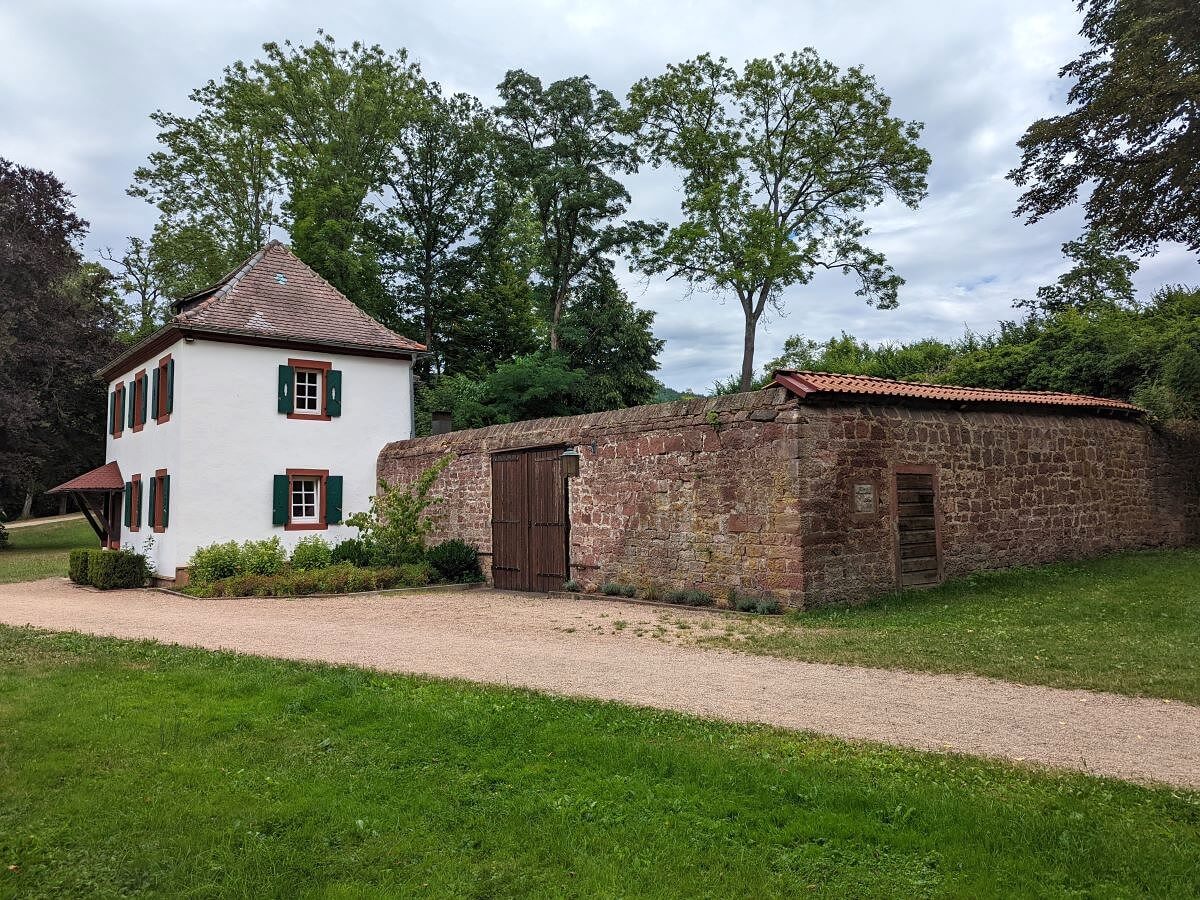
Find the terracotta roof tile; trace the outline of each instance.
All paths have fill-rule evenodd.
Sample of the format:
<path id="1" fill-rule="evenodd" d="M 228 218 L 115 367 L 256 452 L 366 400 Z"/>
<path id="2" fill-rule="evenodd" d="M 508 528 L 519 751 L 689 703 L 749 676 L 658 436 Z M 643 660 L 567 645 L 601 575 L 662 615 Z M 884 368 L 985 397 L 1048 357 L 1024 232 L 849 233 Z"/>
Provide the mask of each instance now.
<path id="1" fill-rule="evenodd" d="M 367 348 L 406 351 L 423 351 L 425 346 L 393 332 L 367 314 L 305 264 L 279 241 L 271 241 L 247 260 L 240 268 L 209 289 L 177 302 L 174 323 L 181 326 L 317 342 L 331 342 Z"/>
<path id="2" fill-rule="evenodd" d="M 775 383 L 783 386 L 803 399 L 848 396 L 915 399 L 976 404 L 1013 404 L 1043 406 L 1065 406 L 1095 410 L 1108 409 L 1140 413 L 1145 411 L 1139 407 L 1123 401 L 1062 392 L 991 389 L 899 381 L 868 376 L 783 370 L 775 373 Z"/>
<path id="3" fill-rule="evenodd" d="M 120 490 L 124 489 L 124 481 L 117 462 L 113 461 L 50 489 L 47 493 L 60 493 L 76 491 L 99 491 Z"/>

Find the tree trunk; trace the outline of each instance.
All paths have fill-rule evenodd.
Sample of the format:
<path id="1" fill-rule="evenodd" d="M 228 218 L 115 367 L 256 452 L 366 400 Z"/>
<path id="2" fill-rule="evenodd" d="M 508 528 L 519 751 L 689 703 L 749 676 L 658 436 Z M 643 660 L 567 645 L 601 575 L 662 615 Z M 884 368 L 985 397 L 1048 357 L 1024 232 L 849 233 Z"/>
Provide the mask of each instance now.
<path id="1" fill-rule="evenodd" d="M 743 355 L 740 384 L 740 391 L 745 392 L 751 391 L 754 377 L 754 357 L 757 319 L 748 309 L 745 313 L 745 326 Z"/>
<path id="2" fill-rule="evenodd" d="M 553 352 L 558 351 L 560 345 L 558 331 L 558 326 L 565 303 L 566 290 L 565 290 L 556 295 L 552 312 L 550 326 L 550 350 Z"/>
<path id="3" fill-rule="evenodd" d="M 34 497 L 34 493 L 31 491 L 27 491 L 25 495 L 21 512 L 19 518 L 24 519 L 30 517 Z"/>

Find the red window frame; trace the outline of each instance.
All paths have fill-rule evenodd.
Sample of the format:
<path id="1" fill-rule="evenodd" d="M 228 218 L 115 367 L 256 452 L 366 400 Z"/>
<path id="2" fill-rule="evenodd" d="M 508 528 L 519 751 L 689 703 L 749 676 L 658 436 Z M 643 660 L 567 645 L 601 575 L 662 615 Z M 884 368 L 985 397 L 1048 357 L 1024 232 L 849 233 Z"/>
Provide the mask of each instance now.
<path id="1" fill-rule="evenodd" d="M 145 424 L 145 417 L 143 413 L 148 380 L 146 370 L 142 369 L 133 376 L 134 389 L 133 394 L 134 411 L 132 431 L 136 433 L 141 431 Z"/>
<path id="2" fill-rule="evenodd" d="M 290 419 L 296 419 L 322 421 L 331 421 L 331 417 L 328 412 L 328 374 L 332 367 L 332 361 L 288 358 L 288 365 L 293 371 L 293 411 L 286 416 Z M 295 392 L 295 374 L 300 371 L 320 371 L 320 413 L 297 412 L 295 408 L 296 399 Z"/>
<path id="3" fill-rule="evenodd" d="M 163 493 L 165 478 L 168 474 L 167 469 L 157 469 L 155 475 L 155 507 L 151 511 L 151 525 L 155 533 L 161 533 L 165 532 L 166 528 L 161 522 L 161 512 L 163 505 Z"/>
<path id="4" fill-rule="evenodd" d="M 171 354 L 168 354 L 158 361 L 156 373 L 158 387 L 159 411 L 164 410 L 167 404 L 167 395 L 169 383 L 168 375 L 170 362 L 172 358 Z M 159 412 L 155 419 L 157 424 L 167 423 L 171 417 L 171 412 Z"/>
<path id="5" fill-rule="evenodd" d="M 123 433 L 127 412 L 125 404 L 125 384 L 123 381 L 117 383 L 114 387 L 115 400 L 112 401 L 112 406 L 111 410 L 113 421 L 113 429 L 111 434 L 114 439 L 120 438 Z M 118 415 L 117 409 L 121 410 Z"/>
<path id="6" fill-rule="evenodd" d="M 315 530 L 327 530 L 329 526 L 327 522 L 327 483 L 329 475 L 329 470 L 304 469 L 287 469 L 285 473 L 288 478 L 287 521 L 283 528 L 288 531 Z M 292 496 L 293 482 L 294 478 L 316 478 L 319 484 L 318 511 L 318 521 L 297 523 L 292 522 Z"/>
<path id="7" fill-rule="evenodd" d="M 142 506 L 142 484 L 140 474 L 133 474 L 131 478 L 130 502 L 131 504 L 129 532 L 134 533 L 138 532 L 141 526 Z"/>

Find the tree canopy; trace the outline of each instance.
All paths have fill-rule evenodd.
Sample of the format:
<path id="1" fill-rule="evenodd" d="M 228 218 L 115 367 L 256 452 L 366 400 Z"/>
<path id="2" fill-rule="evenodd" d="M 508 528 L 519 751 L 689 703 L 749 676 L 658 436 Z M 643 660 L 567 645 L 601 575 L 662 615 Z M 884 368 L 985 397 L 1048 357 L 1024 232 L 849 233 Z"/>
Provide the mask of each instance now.
<path id="1" fill-rule="evenodd" d="M 705 54 L 668 68 L 663 75 L 638 81 L 630 91 L 630 121 L 638 136 L 638 145 L 654 165 L 668 164 L 682 170 L 682 221 L 657 240 L 643 245 L 637 261 L 643 270 L 685 280 L 690 285 L 736 296 L 745 316 L 741 386 L 746 391 L 753 381 L 756 328 L 767 307 L 781 302 L 784 289 L 809 282 L 818 269 L 838 269 L 859 279 L 856 293 L 879 307 L 895 306 L 902 279 L 866 241 L 868 230 L 859 214 L 890 196 L 914 208 L 925 195 L 929 154 L 916 143 L 923 126 L 890 116 L 890 100 L 860 67 L 841 70 L 810 49 L 747 62 L 739 73 L 726 60 Z"/>
<path id="2" fill-rule="evenodd" d="M 1089 227 L 1108 232 L 1119 249 L 1149 254 L 1163 241 L 1178 241 L 1200 252 L 1200 72 L 1200 18 L 1193 0 L 1078 0 L 1084 19 L 1081 34 L 1091 46 L 1061 69 L 1059 76 L 1072 82 L 1067 98 L 1071 111 L 1039 120 L 1031 125 L 1019 142 L 1023 158 L 1008 176 L 1024 190 L 1015 213 L 1031 223 L 1075 203 L 1083 190 L 1089 192 L 1083 206 Z"/>

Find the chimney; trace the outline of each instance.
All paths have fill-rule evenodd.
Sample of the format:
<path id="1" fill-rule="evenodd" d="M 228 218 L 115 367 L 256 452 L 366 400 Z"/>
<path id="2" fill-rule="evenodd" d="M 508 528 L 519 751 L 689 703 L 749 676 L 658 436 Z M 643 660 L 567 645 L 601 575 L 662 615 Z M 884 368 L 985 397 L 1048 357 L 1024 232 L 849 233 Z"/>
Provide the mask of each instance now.
<path id="1" fill-rule="evenodd" d="M 446 434 L 452 431 L 452 414 L 448 411 L 433 411 L 431 419 L 431 435 L 437 435 Z"/>

